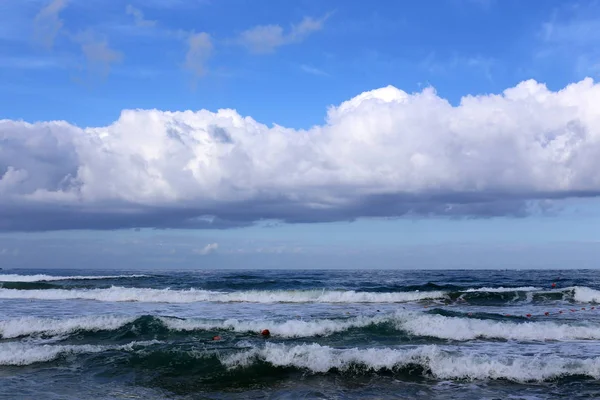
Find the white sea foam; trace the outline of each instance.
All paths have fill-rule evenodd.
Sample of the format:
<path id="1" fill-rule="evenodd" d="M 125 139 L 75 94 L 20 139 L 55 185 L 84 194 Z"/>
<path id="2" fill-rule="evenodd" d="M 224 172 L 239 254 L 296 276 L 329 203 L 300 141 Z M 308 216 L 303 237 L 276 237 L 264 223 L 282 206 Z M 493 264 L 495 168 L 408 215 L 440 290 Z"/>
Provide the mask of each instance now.
<path id="1" fill-rule="evenodd" d="M 334 369 L 344 371 L 359 367 L 372 371 L 393 370 L 415 365 L 423 366 L 425 373 L 439 379 L 466 379 L 473 380 L 496 379 L 506 379 L 518 382 L 543 381 L 569 375 L 584 375 L 600 379 L 600 358 L 579 359 L 575 358 L 565 358 L 555 355 L 548 355 L 532 357 L 514 355 L 465 353 L 450 352 L 433 345 L 401 349 L 395 348 L 337 349 L 317 344 L 291 345 L 267 343 L 264 347 L 249 350 L 220 357 L 221 364 L 229 368 L 248 367 L 258 361 L 265 362 L 277 367 L 292 367 L 305 369 L 314 373 L 324 373 Z"/>
<path id="2" fill-rule="evenodd" d="M 81 299 L 112 302 L 121 302 L 176 303 L 207 302 L 240 302 L 265 303 L 397 303 L 430 299 L 443 298 L 446 294 L 440 291 L 432 292 L 395 292 L 391 293 L 344 291 L 310 290 L 250 291 L 228 292 L 221 292 L 191 289 L 187 290 L 154 289 L 146 288 L 130 288 L 114 286 L 106 289 L 57 289 L 35 290 L 0 289 L 0 298 L 9 299 L 67 300 L 72 299 Z"/>
<path id="3" fill-rule="evenodd" d="M 600 291 L 586 287 L 577 286 L 570 289 L 574 289 L 574 300 L 578 302 L 585 303 L 600 303 Z"/>
<path id="4" fill-rule="evenodd" d="M 75 280 L 93 280 L 114 279 L 147 277 L 147 275 L 116 275 L 96 276 L 92 275 L 82 276 L 57 276 L 41 274 L 31 275 L 5 274 L 0 274 L 0 282 L 39 282 L 52 281 Z"/>
<path id="5" fill-rule="evenodd" d="M 96 316 L 86 316 L 62 319 L 54 318 L 24 317 L 7 320 L 0 320 L 0 336 L 6 339 L 39 334 L 50 335 L 54 336 L 67 334 L 81 330 L 89 331 L 110 330 L 115 330 L 126 324 L 134 321 L 135 317 L 104 315 L 98 315 Z"/>
<path id="6" fill-rule="evenodd" d="M 0 365 L 6 365 L 18 366 L 29 365 L 34 363 L 51 361 L 63 355 L 73 354 L 96 353 L 111 350 L 133 351 L 138 347 L 142 347 L 160 343 L 160 341 L 148 341 L 132 342 L 126 345 L 114 346 L 88 345 L 38 345 L 27 343 L 14 342 L 0 343 Z"/>

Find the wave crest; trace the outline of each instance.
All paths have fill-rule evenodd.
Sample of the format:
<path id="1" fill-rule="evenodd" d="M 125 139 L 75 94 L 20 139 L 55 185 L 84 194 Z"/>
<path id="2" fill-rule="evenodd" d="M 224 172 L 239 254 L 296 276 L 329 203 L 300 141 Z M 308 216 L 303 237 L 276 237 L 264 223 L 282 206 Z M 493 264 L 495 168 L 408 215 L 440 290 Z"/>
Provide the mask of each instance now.
<path id="1" fill-rule="evenodd" d="M 139 288 L 131 288 L 116 286 L 104 289 L 76 289 L 21 290 L 0 288 L 0 298 L 11 299 L 65 300 L 74 299 L 81 299 L 111 302 L 183 303 L 202 302 L 241 302 L 264 303 L 398 303 L 431 299 L 437 299 L 445 297 L 445 293 L 440 291 L 428 292 L 390 292 L 386 293 L 326 290 L 300 290 L 220 292 L 194 289 L 182 290 Z"/>
<path id="2" fill-rule="evenodd" d="M 600 325 L 591 323 L 575 325 L 571 322 L 538 321 L 534 320 L 520 322 L 437 315 L 425 313 L 403 311 L 390 314 L 333 319 L 320 319 L 310 320 L 294 319 L 282 321 L 268 320 L 246 320 L 230 319 L 224 320 L 194 319 L 185 319 L 161 316 L 114 316 L 108 315 L 90 316 L 62 319 L 27 317 L 0 321 L 0 335 L 4 339 L 38 335 L 45 336 L 56 336 L 67 335 L 77 332 L 115 331 L 126 328 L 138 335 L 174 332 L 212 331 L 219 330 L 253 334 L 265 328 L 269 329 L 273 336 L 285 339 L 328 336 L 354 329 L 385 326 L 390 329 L 415 337 L 426 337 L 452 341 L 466 341 L 477 339 L 539 341 L 600 340 Z"/>
<path id="3" fill-rule="evenodd" d="M 125 345 L 113 346 L 91 345 L 52 345 L 48 344 L 42 345 L 37 345 L 26 343 L 12 342 L 4 343 L 0 343 L 0 365 L 9 366 L 23 366 L 43 362 L 48 362 L 56 359 L 63 355 L 74 354 L 81 354 L 98 353 L 109 350 L 113 350 L 132 351 L 139 347 L 149 346 L 154 344 L 163 343 L 156 340 L 148 341 L 132 342 Z"/>
<path id="4" fill-rule="evenodd" d="M 7 274 L 0 274 L 0 282 L 42 282 L 53 281 L 76 280 L 101 280 L 116 279 L 139 278 L 146 277 L 149 275 L 116 275 L 96 276 L 92 275 L 82 276 L 56 276 L 43 274 L 29 275 Z"/>

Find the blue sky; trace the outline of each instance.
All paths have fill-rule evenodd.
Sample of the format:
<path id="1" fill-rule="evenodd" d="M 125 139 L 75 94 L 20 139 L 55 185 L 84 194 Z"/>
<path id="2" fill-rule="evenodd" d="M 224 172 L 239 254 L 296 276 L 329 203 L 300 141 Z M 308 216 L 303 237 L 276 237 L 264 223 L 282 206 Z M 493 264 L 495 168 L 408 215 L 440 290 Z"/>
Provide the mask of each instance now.
<path id="1" fill-rule="evenodd" d="M 513 104 L 493 97 L 530 79 L 546 85 L 549 94 L 600 74 L 600 2 L 458 0 L 409 2 L 192 0 L 112 1 L 90 0 L 28 0 L 0 3 L 0 117 L 6 146 L 0 157 L 0 192 L 7 200 L 0 236 L 0 264 L 19 267 L 68 266 L 72 263 L 176 267 L 292 266 L 413 267 L 594 267 L 600 248 L 597 167 L 596 137 L 600 137 L 600 119 L 590 105 L 599 89 L 582 84 L 549 105 L 534 86 L 522 86 L 505 95 Z M 212 141 L 202 152 L 193 146 L 177 150 L 165 139 L 174 128 L 182 141 L 199 139 L 199 125 L 225 133 L 226 142 L 245 143 L 234 150 Z M 415 108 L 401 121 L 403 94 L 376 92 L 373 102 L 351 103 L 343 114 L 341 104 L 358 95 L 390 85 L 411 95 L 434 87 L 435 95 L 414 97 Z M 206 213 L 222 217 L 224 229 L 177 229 Z M 556 140 L 552 154 L 530 150 L 541 135 L 555 140 L 558 131 L 571 136 L 563 142 Z M 193 153 L 185 168 L 194 163 L 197 192 L 184 182 L 179 159 Z M 207 110 L 215 114 L 220 109 L 234 109 L 236 113 L 194 117 L 187 114 L 167 115 L 165 111 Z M 302 171 L 313 171 L 321 165 L 338 165 L 340 173 L 334 177 L 315 172 L 296 179 Z M 471 165 L 450 154 L 457 146 L 479 154 Z M 463 96 L 490 95 L 486 100 L 457 113 Z M 446 133 L 431 132 L 451 120 L 459 140 L 445 143 Z M 521 132 L 532 118 L 521 113 L 527 109 L 548 113 Z M 499 131 L 489 146 L 476 136 L 482 130 Z M 508 137 L 517 144 L 524 134 L 534 138 L 530 144 L 502 147 Z M 404 159 L 409 159 L 422 169 L 401 174 Z M 251 224 L 265 217 L 299 223 Z M 523 206 L 548 205 L 552 210 L 539 214 Z M 244 200 L 231 199 L 232 186 L 243 191 Z M 145 170 L 136 172 L 130 162 L 138 157 Z M 121 113 L 134 109 L 158 110 L 154 113 Z M 115 222 L 123 209 L 127 209 L 126 223 Z M 266 145 L 247 141 L 256 133 Z M 385 97 L 392 95 L 395 108 L 387 108 Z M 375 125 L 389 116 L 392 126 Z M 444 112 L 443 100 L 456 108 Z M 82 146 L 81 136 L 96 138 Z M 156 125 L 157 136 L 144 137 Z M 67 127 L 47 122 L 65 120 Z M 240 122 L 250 116 L 257 124 Z M 531 104 L 511 105 L 532 98 Z M 301 155 L 305 145 L 312 156 Z M 477 209 L 469 201 L 475 195 Z"/>
<path id="2" fill-rule="evenodd" d="M 523 80 L 533 78 L 547 83 L 550 88 L 558 89 L 569 83 L 598 73 L 597 26 L 600 7 L 592 2 L 549 1 L 525 4 L 521 1 L 461 0 L 409 2 L 303 1 L 286 2 L 266 1 L 85 1 L 70 0 L 59 14 L 63 27 L 56 36 L 52 51 L 33 41 L 32 28 L 34 17 L 49 2 L 30 0 L 3 4 L 4 26 L 2 36 L 2 117 L 30 121 L 63 119 L 82 126 L 106 125 L 116 120 L 124 108 L 154 108 L 169 110 L 233 108 L 262 122 L 300 128 L 322 123 L 327 105 L 340 103 L 364 91 L 390 85 L 412 92 L 431 84 L 441 96 L 456 103 L 465 94 L 497 93 Z M 279 25 L 285 34 L 306 17 L 324 20 L 321 28 L 307 35 L 298 42 L 282 45 L 265 54 L 255 54 L 233 43 L 243 31 L 262 25 Z M 207 74 L 198 80 L 196 89 L 192 90 L 191 74 L 183 68 L 187 47 L 181 31 L 210 33 L 215 47 L 206 63 Z M 91 31 L 97 40 L 119 55 L 106 77 L 97 72 L 88 75 L 90 66 L 79 46 L 68 37 Z M 143 18 L 155 22 L 153 26 L 135 26 L 135 16 L 126 12 L 128 4 L 143 13 Z M 554 27 L 556 37 L 547 37 L 549 26 Z"/>

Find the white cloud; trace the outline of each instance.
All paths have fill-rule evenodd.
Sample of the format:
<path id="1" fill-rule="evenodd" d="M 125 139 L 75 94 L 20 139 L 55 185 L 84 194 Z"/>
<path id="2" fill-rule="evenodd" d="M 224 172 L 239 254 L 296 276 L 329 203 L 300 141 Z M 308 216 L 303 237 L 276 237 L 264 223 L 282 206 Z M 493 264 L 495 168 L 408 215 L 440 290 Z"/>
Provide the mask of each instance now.
<path id="1" fill-rule="evenodd" d="M 237 41 L 251 52 L 257 54 L 273 53 L 278 47 L 301 42 L 311 34 L 322 29 L 326 19 L 331 15 L 329 14 L 320 19 L 316 19 L 309 17 L 305 17 L 298 25 L 292 25 L 288 33 L 284 33 L 283 28 L 279 25 L 260 25 L 247 30 L 241 33 Z"/>
<path id="2" fill-rule="evenodd" d="M 217 251 L 219 246 L 218 243 L 209 243 L 211 244 L 207 244 L 204 248 L 200 249 L 193 250 L 194 253 L 202 255 L 207 255 L 213 253 Z"/>
<path id="3" fill-rule="evenodd" d="M 156 25 L 156 21 L 152 20 L 146 20 L 142 11 L 141 10 L 136 8 L 131 5 L 127 5 L 126 9 L 126 13 L 133 16 L 136 26 L 141 27 L 152 27 Z"/>
<path id="4" fill-rule="evenodd" d="M 525 215 L 528 200 L 536 200 L 539 207 L 547 207 L 545 200 L 600 195 L 600 176 L 597 171 L 600 152 L 600 85 L 587 78 L 555 93 L 536 81 L 526 81 L 497 95 L 466 96 L 456 108 L 429 88 L 411 95 L 390 86 L 365 93 L 329 109 L 326 123 L 305 131 L 276 126 L 269 127 L 232 110 L 167 112 L 156 110 L 125 110 L 111 126 L 82 129 L 64 122 L 29 123 L 5 120 L 0 123 L 0 229 L 56 229 L 82 227 L 94 229 L 141 227 L 194 227 L 217 228 L 240 226 L 267 219 L 295 222 L 347 220 L 359 217 L 392 217 L 406 214 L 460 216 Z"/>
<path id="5" fill-rule="evenodd" d="M 63 26 L 63 22 L 59 16 L 60 12 L 65 8 L 68 3 L 68 0 L 53 0 L 36 15 L 34 21 L 34 39 L 47 48 L 52 49 L 56 37 Z"/>

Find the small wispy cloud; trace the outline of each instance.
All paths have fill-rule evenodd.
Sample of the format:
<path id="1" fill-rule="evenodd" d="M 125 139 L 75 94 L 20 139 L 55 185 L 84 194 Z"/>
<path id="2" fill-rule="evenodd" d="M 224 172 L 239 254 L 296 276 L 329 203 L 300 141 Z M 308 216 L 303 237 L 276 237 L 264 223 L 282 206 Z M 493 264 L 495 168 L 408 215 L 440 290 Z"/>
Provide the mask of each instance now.
<path id="1" fill-rule="evenodd" d="M 313 33 L 323 29 L 325 21 L 330 17 L 330 13 L 319 19 L 310 17 L 306 17 L 298 24 L 293 24 L 286 34 L 280 25 L 273 24 L 269 25 L 259 25 L 242 32 L 236 42 L 245 47 L 250 52 L 256 54 L 266 54 L 274 52 L 279 47 L 296 43 L 300 43 Z"/>
<path id="2" fill-rule="evenodd" d="M 81 52 L 85 59 L 85 68 L 91 76 L 96 75 L 103 77 L 109 73 L 112 64 L 122 61 L 123 57 L 122 53 L 110 47 L 108 41 L 105 37 L 100 37 L 90 29 L 83 30 L 77 33 L 71 32 L 64 26 L 64 21 L 60 18 L 60 14 L 67 6 L 70 0 L 53 0 L 39 11 L 33 20 L 34 41 L 51 51 L 55 46 L 56 37 L 62 33 L 69 41 L 79 46 Z M 35 69 L 55 67 L 58 65 L 56 60 L 32 58 L 30 59 L 13 59 L 8 61 L 15 67 L 19 66 L 25 69 Z M 130 9 L 129 12 L 134 12 L 136 19 L 143 18 L 143 14 L 135 14 L 138 9 Z"/>
<path id="3" fill-rule="evenodd" d="M 192 250 L 193 253 L 201 255 L 207 255 L 213 253 L 217 251 L 219 247 L 218 243 L 211 243 L 209 244 L 208 244 L 204 247 L 200 249 L 196 249 Z"/>
<path id="4" fill-rule="evenodd" d="M 46 57 L 5 57 L 0 59 L 0 68 L 9 69 L 34 70 L 61 68 L 64 66 L 55 59 Z"/>
<path id="5" fill-rule="evenodd" d="M 191 8 L 203 5 L 207 5 L 211 3 L 211 0 L 144 0 L 144 6 L 149 7 L 161 9 L 189 8 Z"/>
<path id="6" fill-rule="evenodd" d="M 60 12 L 68 5 L 68 0 L 52 0 L 46 7 L 42 8 L 34 18 L 33 27 L 34 40 L 43 46 L 48 49 L 52 49 L 56 38 L 63 26 L 63 22 L 60 18 Z"/>
<path id="7" fill-rule="evenodd" d="M 82 53 L 85 55 L 88 72 L 105 77 L 109 72 L 112 64 L 123 60 L 123 54 L 120 52 L 111 48 L 108 43 L 107 39 L 103 38 L 99 38 L 91 31 L 86 31 L 73 36 L 73 40 L 80 45 Z"/>
<path id="8" fill-rule="evenodd" d="M 297 254 L 306 253 L 306 249 L 300 246 L 294 246 L 281 245 L 277 246 L 273 246 L 255 247 L 250 248 L 242 247 L 226 251 L 227 254 Z"/>
<path id="9" fill-rule="evenodd" d="M 558 63 L 569 61 L 575 74 L 579 76 L 593 76 L 600 73 L 600 51 L 597 44 L 600 40 L 600 20 L 598 3 L 592 3 L 586 7 L 566 7 L 555 10 L 549 19 L 540 25 L 537 36 L 538 45 L 533 57 L 542 62 L 547 63 L 549 59 L 555 59 Z"/>
<path id="10" fill-rule="evenodd" d="M 1 249 L 0 250 L 0 256 L 15 256 L 19 255 L 19 249 L 16 248 L 12 249 L 7 248 L 3 248 Z"/>
<path id="11" fill-rule="evenodd" d="M 465 56 L 454 55 L 450 58 L 442 59 L 438 59 L 435 53 L 431 52 L 425 59 L 421 61 L 420 66 L 431 74 L 442 75 L 446 75 L 459 68 L 469 68 L 478 70 L 485 76 L 488 81 L 493 82 L 493 71 L 498 62 L 495 59 L 481 55 Z"/>
<path id="12" fill-rule="evenodd" d="M 486 10 L 488 10 L 492 8 L 495 2 L 495 0 L 465 0 L 469 3 L 482 8 Z"/>
<path id="13" fill-rule="evenodd" d="M 301 66 L 300 64 L 300 69 L 304 72 L 305 72 L 309 74 L 320 76 L 328 76 L 330 75 L 326 72 L 320 69 L 310 66 L 311 65 L 302 64 Z"/>
<path id="14" fill-rule="evenodd" d="M 131 5 L 127 5 L 126 9 L 126 13 L 133 16 L 135 25 L 139 27 L 153 27 L 156 25 L 157 21 L 153 20 L 146 20 L 143 13 L 140 9 L 136 8 Z"/>
<path id="15" fill-rule="evenodd" d="M 196 79 L 205 75 L 207 71 L 206 66 L 208 59 L 212 56 L 213 48 L 214 48 L 211 37 L 208 33 L 204 32 L 198 33 L 190 33 L 187 39 L 187 51 L 185 57 L 184 68 L 193 74 L 194 79 L 193 84 L 194 85 Z"/>

